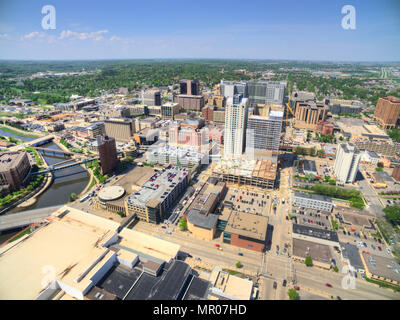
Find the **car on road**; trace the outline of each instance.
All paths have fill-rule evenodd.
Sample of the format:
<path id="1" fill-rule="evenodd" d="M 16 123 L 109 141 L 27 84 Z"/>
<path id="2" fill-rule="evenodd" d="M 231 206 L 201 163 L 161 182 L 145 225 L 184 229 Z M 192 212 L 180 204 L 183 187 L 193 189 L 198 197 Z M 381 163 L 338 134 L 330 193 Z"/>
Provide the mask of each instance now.
<path id="1" fill-rule="evenodd" d="M 244 256 L 242 255 L 244 254 L 239 252 L 238 255 L 240 256 Z"/>
<path id="2" fill-rule="evenodd" d="M 379 245 L 378 247 L 378 250 L 381 251 L 382 251 L 382 249 Z"/>
<path id="3" fill-rule="evenodd" d="M 286 287 L 287 281 L 288 280 L 284 279 L 282 284 L 285 288 Z"/>
<path id="4" fill-rule="evenodd" d="M 293 288 L 298 291 L 300 290 L 300 287 L 298 286 L 294 286 Z"/>
<path id="5" fill-rule="evenodd" d="M 200 261 L 201 261 L 201 258 L 197 257 L 196 256 L 195 260 Z"/>
<path id="6" fill-rule="evenodd" d="M 371 245 L 372 249 L 374 249 L 375 251 L 376 248 L 373 244 Z"/>
<path id="7" fill-rule="evenodd" d="M 382 243 L 381 239 L 378 238 L 378 242 L 381 244 Z"/>
<path id="8" fill-rule="evenodd" d="M 328 283 L 326 283 L 325 286 L 332 288 L 332 285 Z"/>
<path id="9" fill-rule="evenodd" d="M 220 247 L 218 247 L 217 250 L 222 251 L 224 250 Z"/>
<path id="10" fill-rule="evenodd" d="M 278 282 L 274 281 L 273 286 L 274 289 L 277 289 L 277 283 Z"/>
<path id="11" fill-rule="evenodd" d="M 387 253 L 390 254 L 391 254 L 391 252 L 390 248 L 386 248 Z"/>
<path id="12" fill-rule="evenodd" d="M 166 229 L 166 226 L 162 226 L 163 229 Z"/>
<path id="13" fill-rule="evenodd" d="M 220 247 L 220 245 L 219 244 L 215 244 L 216 247 Z"/>

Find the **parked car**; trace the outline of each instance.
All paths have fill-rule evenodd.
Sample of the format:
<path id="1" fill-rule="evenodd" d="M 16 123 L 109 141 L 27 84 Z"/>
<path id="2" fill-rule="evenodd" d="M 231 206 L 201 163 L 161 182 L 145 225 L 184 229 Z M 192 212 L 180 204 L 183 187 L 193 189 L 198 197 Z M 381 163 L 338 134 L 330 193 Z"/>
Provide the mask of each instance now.
<path id="1" fill-rule="evenodd" d="M 243 256 L 243 253 L 238 253 L 239 256 Z"/>
<path id="2" fill-rule="evenodd" d="M 288 280 L 284 279 L 282 284 L 285 288 L 286 287 L 287 281 Z"/>
<path id="3" fill-rule="evenodd" d="M 378 250 L 381 251 L 382 251 L 382 249 L 379 245 L 378 247 Z"/>
<path id="4" fill-rule="evenodd" d="M 390 254 L 391 254 L 391 252 L 390 248 L 386 248 L 387 253 Z"/>
<path id="5" fill-rule="evenodd" d="M 332 288 L 332 285 L 328 283 L 326 283 L 325 286 Z"/>
<path id="6" fill-rule="evenodd" d="M 293 288 L 298 291 L 300 290 L 300 287 L 298 286 L 294 286 Z"/>
<path id="7" fill-rule="evenodd" d="M 278 282 L 274 281 L 273 286 L 274 289 L 277 289 L 277 283 Z"/>

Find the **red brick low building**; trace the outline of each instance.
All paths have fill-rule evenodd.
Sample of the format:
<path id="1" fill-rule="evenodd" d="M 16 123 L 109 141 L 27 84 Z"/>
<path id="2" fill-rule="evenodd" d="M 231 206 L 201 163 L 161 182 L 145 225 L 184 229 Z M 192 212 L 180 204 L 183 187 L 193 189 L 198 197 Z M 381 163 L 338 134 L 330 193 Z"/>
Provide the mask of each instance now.
<path id="1" fill-rule="evenodd" d="M 268 217 L 241 212 L 236 211 L 232 211 L 225 226 L 223 238 L 223 242 L 229 244 L 246 249 L 261 252 L 265 249 L 268 223 Z"/>

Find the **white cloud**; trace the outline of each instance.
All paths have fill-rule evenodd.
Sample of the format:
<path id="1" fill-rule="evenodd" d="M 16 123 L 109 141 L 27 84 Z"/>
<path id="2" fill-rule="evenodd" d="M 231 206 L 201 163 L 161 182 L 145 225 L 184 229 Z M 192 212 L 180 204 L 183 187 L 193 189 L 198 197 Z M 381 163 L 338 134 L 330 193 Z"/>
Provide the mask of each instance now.
<path id="1" fill-rule="evenodd" d="M 81 33 L 72 31 L 70 30 L 63 30 L 60 35 L 59 39 L 81 40 L 85 40 L 92 39 L 98 41 L 104 39 L 103 34 L 109 33 L 108 32 L 108 30 L 101 30 L 94 32 L 89 32 L 91 33 L 85 32 Z"/>
<path id="2" fill-rule="evenodd" d="M 114 35 L 110 38 L 110 41 L 119 41 L 123 39 Z"/>

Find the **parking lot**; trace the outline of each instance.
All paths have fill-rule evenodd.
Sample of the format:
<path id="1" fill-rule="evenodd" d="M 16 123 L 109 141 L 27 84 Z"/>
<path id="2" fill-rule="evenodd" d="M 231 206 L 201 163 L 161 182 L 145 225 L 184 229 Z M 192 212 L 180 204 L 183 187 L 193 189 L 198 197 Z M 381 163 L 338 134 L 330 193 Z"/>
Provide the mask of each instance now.
<path id="1" fill-rule="evenodd" d="M 301 209 L 293 206 L 292 211 L 292 217 L 294 216 L 293 220 L 298 224 L 321 228 L 325 230 L 332 230 L 331 222 L 329 218 L 331 214 L 324 212 L 320 212 L 316 210 L 308 209 Z"/>
<path id="2" fill-rule="evenodd" d="M 349 232 L 349 230 L 339 230 L 338 233 L 339 241 L 352 244 L 358 246 L 361 253 L 365 251 L 368 255 L 368 252 L 372 254 L 388 258 L 390 258 L 393 256 L 387 252 L 387 248 L 383 240 L 378 238 L 374 238 L 370 236 L 365 234 L 361 234 L 358 232 Z M 346 234 L 343 233 L 346 232 Z"/>
<path id="3" fill-rule="evenodd" d="M 253 191 L 242 190 L 233 188 L 229 188 L 225 196 L 224 201 L 232 203 L 235 210 L 254 214 L 268 215 L 271 205 L 271 196 L 268 192 L 264 192 L 256 193 Z"/>

